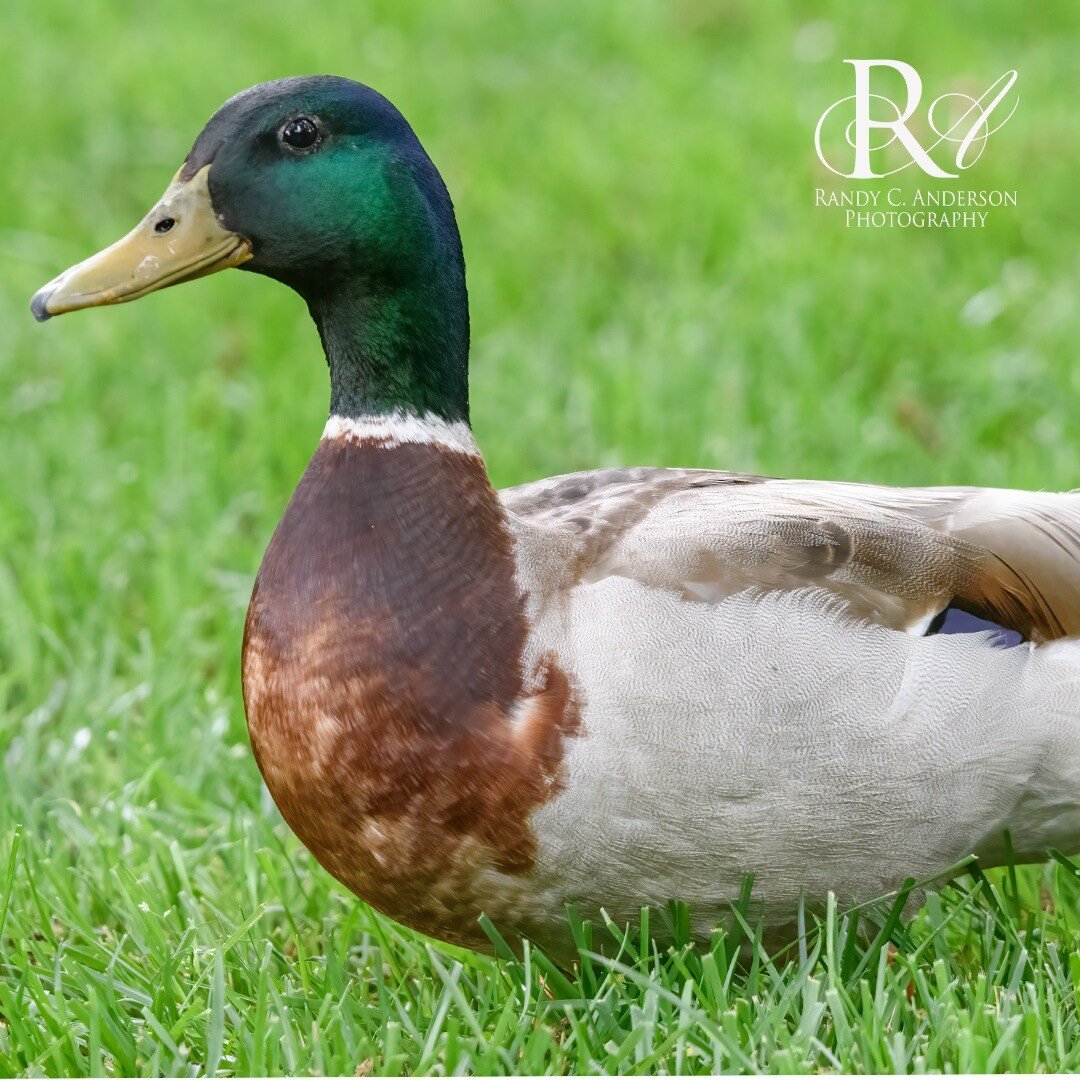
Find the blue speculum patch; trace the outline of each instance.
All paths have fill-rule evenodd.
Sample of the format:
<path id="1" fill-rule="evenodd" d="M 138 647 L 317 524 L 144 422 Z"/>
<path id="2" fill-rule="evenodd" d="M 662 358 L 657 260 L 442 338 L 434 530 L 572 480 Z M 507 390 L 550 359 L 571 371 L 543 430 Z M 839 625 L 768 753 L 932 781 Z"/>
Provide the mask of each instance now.
<path id="1" fill-rule="evenodd" d="M 991 643 L 998 647 L 1011 647 L 1022 643 L 1024 639 L 1021 634 L 991 621 L 954 607 L 950 606 L 938 615 L 931 624 L 926 636 L 937 634 L 962 634 L 992 631 Z"/>

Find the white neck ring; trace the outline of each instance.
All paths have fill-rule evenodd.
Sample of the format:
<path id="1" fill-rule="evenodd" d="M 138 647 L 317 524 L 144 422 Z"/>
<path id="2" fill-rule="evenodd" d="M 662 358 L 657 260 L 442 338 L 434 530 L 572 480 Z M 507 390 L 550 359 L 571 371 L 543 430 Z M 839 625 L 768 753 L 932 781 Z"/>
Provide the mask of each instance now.
<path id="1" fill-rule="evenodd" d="M 399 411 L 387 414 L 357 417 L 330 416 L 324 429 L 322 439 L 376 444 L 388 448 L 405 444 L 429 444 L 454 452 L 480 457 L 480 452 L 468 424 L 463 421 L 448 421 L 430 412 L 421 417 Z"/>

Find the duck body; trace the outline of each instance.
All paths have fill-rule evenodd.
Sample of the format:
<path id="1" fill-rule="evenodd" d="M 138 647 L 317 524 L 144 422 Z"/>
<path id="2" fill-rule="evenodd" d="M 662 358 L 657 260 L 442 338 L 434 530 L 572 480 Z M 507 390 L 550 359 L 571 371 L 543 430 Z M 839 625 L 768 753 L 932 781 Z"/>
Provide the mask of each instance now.
<path id="1" fill-rule="evenodd" d="M 674 898 L 686 901 L 701 937 L 724 918 L 748 873 L 756 878 L 757 915 L 774 927 L 790 923 L 801 895 L 813 905 L 832 891 L 846 904 L 864 903 L 978 853 L 990 863 L 1002 856 L 1005 829 L 1021 857 L 1080 845 L 1080 643 L 998 648 L 987 633 L 926 636 L 870 618 L 872 605 L 916 629 L 982 561 L 977 548 L 925 522 L 963 519 L 982 500 L 1007 508 L 1080 519 L 1080 497 L 951 491 L 897 491 L 678 470 L 602 470 L 494 493 L 466 429 L 402 418 L 331 422 L 270 546 L 255 588 L 245 641 L 244 688 L 252 742 L 267 783 L 290 826 L 331 873 L 386 914 L 443 939 L 485 949 L 479 914 L 560 954 L 567 946 L 566 906 L 623 923 Z M 865 561 L 874 540 L 924 567 L 919 581 L 938 580 L 941 594 L 888 598 L 884 570 Z M 847 536 L 845 514 L 861 525 L 862 536 Z M 1043 558 L 1065 553 L 1047 536 Z M 1021 513 L 1014 528 L 1021 538 L 1031 519 Z"/>
<path id="2" fill-rule="evenodd" d="M 478 917 L 568 956 L 566 905 L 622 923 L 672 899 L 687 902 L 701 937 L 718 923 L 753 874 L 755 915 L 774 928 L 790 925 L 800 899 L 860 903 L 945 871 L 972 852 L 993 863 L 1005 854 L 1004 830 L 1019 858 L 1080 848 L 1080 496 L 963 489 L 909 489 L 765 479 L 713 471 L 653 468 L 596 470 L 494 492 L 468 425 L 468 307 L 462 251 L 449 193 L 402 114 L 371 88 L 322 75 L 264 84 L 229 99 L 207 123 L 162 199 L 127 237 L 54 279 L 30 303 L 36 318 L 127 300 L 232 266 L 283 282 L 307 301 L 329 366 L 331 414 L 322 439 L 270 543 L 253 592 L 245 633 L 242 687 L 252 744 L 268 788 L 288 823 L 328 872 L 387 915 L 442 939 L 486 949 Z M 956 618 L 972 618 L 1020 643 L 1005 649 L 996 633 L 945 634 Z"/>

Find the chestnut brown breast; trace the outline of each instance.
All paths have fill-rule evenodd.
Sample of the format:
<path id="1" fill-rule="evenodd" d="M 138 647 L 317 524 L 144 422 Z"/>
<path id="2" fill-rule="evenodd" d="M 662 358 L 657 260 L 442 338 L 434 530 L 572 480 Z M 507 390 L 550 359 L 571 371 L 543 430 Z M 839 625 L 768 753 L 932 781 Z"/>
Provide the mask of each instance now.
<path id="1" fill-rule="evenodd" d="M 384 446 L 340 439 L 321 443 L 271 541 L 256 582 L 246 624 L 243 665 L 244 698 L 253 748 L 268 787 L 288 824 L 330 873 L 383 912 L 428 933 L 473 946 L 485 944 L 475 920 L 481 911 L 512 921 L 536 851 L 528 814 L 557 790 L 564 738 L 576 729 L 577 711 L 566 675 L 549 659 L 539 671 L 525 672 L 521 666 L 527 629 L 522 597 L 515 581 L 513 542 L 480 459 L 429 445 Z"/>

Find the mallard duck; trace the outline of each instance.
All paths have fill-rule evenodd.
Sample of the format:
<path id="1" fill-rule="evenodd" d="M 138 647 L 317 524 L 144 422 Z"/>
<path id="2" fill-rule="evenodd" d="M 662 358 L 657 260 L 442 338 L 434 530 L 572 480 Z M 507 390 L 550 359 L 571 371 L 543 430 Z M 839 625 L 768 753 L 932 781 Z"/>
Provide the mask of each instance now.
<path id="1" fill-rule="evenodd" d="M 1010 848 L 1023 860 L 1080 842 L 1080 495 L 963 488 L 905 490 L 674 468 L 604 468 L 493 491 L 468 421 L 469 323 L 462 246 L 446 185 L 402 114 L 376 91 L 343 78 L 311 77 L 268 82 L 231 98 L 210 118 L 163 197 L 130 235 L 51 281 L 31 301 L 37 318 L 124 301 L 231 266 L 280 280 L 307 301 L 330 367 L 330 415 L 320 442 L 273 535 L 254 586 L 244 637 L 242 683 L 251 743 L 264 779 L 286 822 L 331 875 L 386 915 L 451 943 L 488 948 L 478 917 L 558 952 L 567 938 L 567 906 L 622 922 L 673 899 L 687 902 L 697 934 L 708 934 L 752 873 L 754 913 L 767 926 L 788 925 L 800 900 L 859 903 L 944 871 L 972 852 L 993 864 Z"/>

